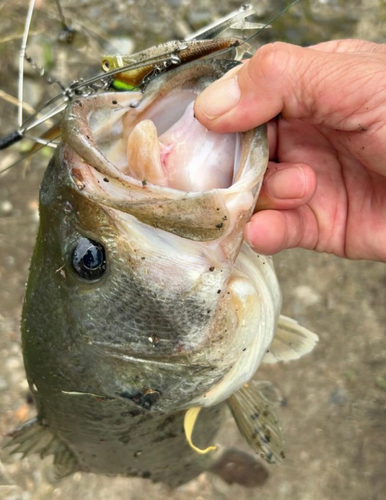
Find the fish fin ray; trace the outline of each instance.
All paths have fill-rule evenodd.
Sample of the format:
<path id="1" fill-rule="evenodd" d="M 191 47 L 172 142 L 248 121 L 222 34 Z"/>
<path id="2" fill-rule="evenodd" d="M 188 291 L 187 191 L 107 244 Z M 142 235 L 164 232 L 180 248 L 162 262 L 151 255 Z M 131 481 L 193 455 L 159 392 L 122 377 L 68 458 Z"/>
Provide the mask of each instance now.
<path id="1" fill-rule="evenodd" d="M 54 471 L 55 479 L 59 480 L 67 476 L 72 474 L 78 470 L 79 470 L 78 462 L 76 458 L 66 445 L 62 444 L 62 448 L 59 452 L 55 454 L 54 465 Z"/>
<path id="2" fill-rule="evenodd" d="M 268 381 L 262 381 L 253 381 L 254 386 L 255 384 L 255 389 L 259 391 L 262 396 L 266 399 L 268 403 L 272 408 L 276 408 L 281 406 L 284 404 L 285 400 L 281 392 L 272 382 Z"/>
<path id="3" fill-rule="evenodd" d="M 254 451 L 271 464 L 276 463 L 281 463 L 284 456 L 284 441 L 280 425 L 276 416 L 268 401 L 260 390 L 259 386 L 259 382 L 252 381 L 246 384 L 229 398 L 227 402 L 233 416 L 241 434 Z"/>
<path id="4" fill-rule="evenodd" d="M 39 454 L 42 459 L 49 455 L 54 455 L 55 475 L 58 479 L 66 476 L 79 469 L 78 462 L 76 458 L 64 442 L 56 436 L 46 427 L 40 423 L 36 416 L 23 424 L 7 434 L 11 439 L 5 444 L 4 448 L 13 448 L 10 452 L 11 454 L 22 453 L 24 457 L 34 454 Z"/>
<path id="5" fill-rule="evenodd" d="M 3 447 L 10 447 L 15 445 L 20 444 L 32 437 L 40 430 L 40 426 L 37 427 L 38 423 L 37 418 L 35 417 L 27 421 L 17 428 L 7 433 L 7 437 L 11 438 Z"/>
<path id="6" fill-rule="evenodd" d="M 281 314 L 280 316 L 275 336 L 268 351 L 263 359 L 263 363 L 272 364 L 281 361 L 288 361 L 298 359 L 312 351 L 318 341 L 318 336 L 314 333 L 302 326 L 295 320 Z"/>

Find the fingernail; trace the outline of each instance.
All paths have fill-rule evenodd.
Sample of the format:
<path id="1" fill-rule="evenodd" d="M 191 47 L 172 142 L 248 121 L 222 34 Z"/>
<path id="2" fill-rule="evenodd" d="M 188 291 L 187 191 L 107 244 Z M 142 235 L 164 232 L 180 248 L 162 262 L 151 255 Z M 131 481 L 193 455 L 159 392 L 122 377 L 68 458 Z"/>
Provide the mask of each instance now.
<path id="1" fill-rule="evenodd" d="M 299 166 L 278 171 L 268 177 L 266 184 L 267 190 L 272 197 L 280 199 L 293 199 L 300 198 L 304 195 L 305 187 L 305 176 L 302 169 Z"/>
<path id="2" fill-rule="evenodd" d="M 203 93 L 199 95 L 196 101 L 196 109 L 199 109 L 201 113 L 207 117 L 207 118 L 212 120 L 226 113 L 238 104 L 241 95 L 237 75 L 231 78 L 221 79 L 215 82 L 206 89 Z"/>

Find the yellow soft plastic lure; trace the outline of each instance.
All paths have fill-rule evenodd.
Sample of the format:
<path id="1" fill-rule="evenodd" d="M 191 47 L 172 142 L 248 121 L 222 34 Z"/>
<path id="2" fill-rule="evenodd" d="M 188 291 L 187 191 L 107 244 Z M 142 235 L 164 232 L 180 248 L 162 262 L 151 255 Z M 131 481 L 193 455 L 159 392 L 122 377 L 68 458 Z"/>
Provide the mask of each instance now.
<path id="1" fill-rule="evenodd" d="M 217 447 L 212 445 L 204 449 L 201 449 L 195 446 L 192 441 L 192 436 L 195 424 L 200 411 L 201 411 L 201 407 L 194 407 L 187 410 L 185 414 L 184 421 L 184 428 L 187 441 L 191 448 L 195 451 L 200 454 L 205 454 L 209 452 L 217 449 Z"/>

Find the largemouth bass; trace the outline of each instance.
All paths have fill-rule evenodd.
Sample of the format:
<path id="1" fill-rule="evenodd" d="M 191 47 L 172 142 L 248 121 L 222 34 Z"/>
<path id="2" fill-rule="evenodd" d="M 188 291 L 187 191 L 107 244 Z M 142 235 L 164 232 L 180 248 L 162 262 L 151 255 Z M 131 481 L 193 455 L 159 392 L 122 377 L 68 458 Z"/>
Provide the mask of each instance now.
<path id="1" fill-rule="evenodd" d="M 250 382 L 260 363 L 298 358 L 312 349 L 318 338 L 292 320 L 280 316 L 281 295 L 271 259 L 254 253 L 243 241 L 243 229 L 254 208 L 268 160 L 268 144 L 265 125 L 245 133 L 221 135 L 206 130 L 194 117 L 193 104 L 197 94 L 235 65 L 235 61 L 211 60 L 188 63 L 153 80 L 143 92 L 105 93 L 74 101 L 68 108 L 62 125 L 62 141 L 45 174 L 40 193 L 40 225 L 26 292 L 22 322 L 23 351 L 28 381 L 39 415 L 13 433 L 14 452 L 52 454 L 59 478 L 77 471 L 147 477 L 176 487 L 212 466 L 219 452 L 199 453 L 213 443 L 222 420 L 226 401 L 244 438 L 270 463 L 280 461 L 284 454 L 280 426 L 258 383 Z"/>

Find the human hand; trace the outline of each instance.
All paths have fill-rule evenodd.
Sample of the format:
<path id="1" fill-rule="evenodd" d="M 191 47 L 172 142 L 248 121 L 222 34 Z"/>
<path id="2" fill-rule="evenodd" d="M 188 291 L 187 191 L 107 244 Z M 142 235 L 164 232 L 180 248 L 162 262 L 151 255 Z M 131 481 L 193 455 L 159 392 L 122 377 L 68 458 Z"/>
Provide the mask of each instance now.
<path id="1" fill-rule="evenodd" d="M 202 93 L 196 100 L 195 115 L 206 127 L 219 132 L 231 132 L 247 130 L 269 121 L 270 161 L 255 213 L 245 228 L 245 238 L 256 251 L 265 254 L 273 254 L 285 248 L 300 247 L 354 259 L 386 260 L 386 46 L 359 40 L 343 40 L 323 43 L 307 49 L 282 43 L 269 44 L 259 49 L 251 60 L 232 70 Z"/>

